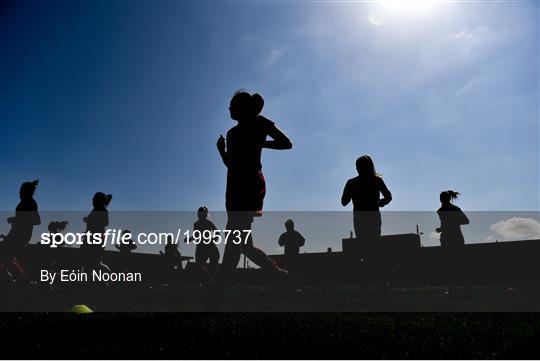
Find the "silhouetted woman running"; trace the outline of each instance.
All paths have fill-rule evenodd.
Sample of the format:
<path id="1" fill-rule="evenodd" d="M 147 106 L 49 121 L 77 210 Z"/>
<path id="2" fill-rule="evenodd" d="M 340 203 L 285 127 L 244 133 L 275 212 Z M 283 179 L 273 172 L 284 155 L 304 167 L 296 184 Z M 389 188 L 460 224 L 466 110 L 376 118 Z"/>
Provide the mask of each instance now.
<path id="1" fill-rule="evenodd" d="M 382 223 L 380 209 L 392 201 L 392 196 L 381 176 L 376 172 L 373 160 L 369 155 L 363 155 L 357 159 L 356 164 L 358 176 L 348 180 L 344 188 L 341 201 L 343 206 L 348 205 L 352 199 L 353 207 L 353 219 L 355 234 L 358 241 L 360 241 L 364 249 L 364 263 L 357 263 L 365 287 L 375 284 L 379 285 L 384 294 L 386 294 L 388 282 L 386 283 L 388 268 L 385 262 L 385 257 L 379 241 L 381 234 L 381 229 Z"/>
<path id="2" fill-rule="evenodd" d="M 377 241 L 381 234 L 381 215 L 379 208 L 384 206 L 391 202 L 392 196 L 381 176 L 377 174 L 372 158 L 368 155 L 363 155 L 356 160 L 356 168 L 359 175 L 348 180 L 346 184 L 342 195 L 341 202 L 343 206 L 347 206 L 352 200 L 353 206 L 353 219 L 356 238 L 361 240 L 370 242 Z"/>
<path id="3" fill-rule="evenodd" d="M 263 148 L 280 150 L 292 148 L 292 144 L 288 137 L 270 120 L 260 115 L 264 105 L 264 99 L 258 94 L 250 94 L 246 92 L 237 92 L 231 100 L 229 109 L 231 118 L 239 123 L 228 131 L 226 141 L 222 136 L 218 139 L 217 147 L 227 170 L 226 207 L 228 218 L 226 229 L 230 231 L 242 231 L 242 238 L 245 234 L 244 231 L 250 231 L 254 216 L 262 216 L 263 202 L 266 191 L 264 176 L 262 172 L 261 153 Z M 239 243 L 233 242 L 235 236 L 231 233 L 225 247 L 222 263 L 222 269 L 225 273 L 236 269 L 242 252 L 259 267 L 278 271 L 283 271 L 260 249 L 254 246 L 251 234 L 246 240 Z M 273 140 L 267 140 L 268 136 Z"/>
<path id="4" fill-rule="evenodd" d="M 27 281 L 27 274 L 21 263 L 20 257 L 24 257 L 27 246 L 31 240 L 34 226 L 40 225 L 41 221 L 37 203 L 33 197 L 39 182 L 37 179 L 33 181 L 22 183 L 19 193 L 20 201 L 16 208 L 15 216 L 7 219 L 7 223 L 11 224 L 11 228 L 9 232 L 6 236 L 0 234 L 0 238 L 5 238 L 0 251 L 2 255 L 0 258 L 0 271 L 6 270 L 9 274 L 10 269 L 15 271 L 18 278 L 22 281 Z"/>
<path id="5" fill-rule="evenodd" d="M 461 225 L 469 224 L 469 219 L 461 209 L 451 202 L 456 199 L 460 193 L 452 190 L 448 190 L 440 193 L 441 207 L 437 210 L 440 220 L 441 226 L 435 230 L 440 234 L 440 238 L 441 246 L 445 253 L 447 262 L 446 269 L 448 276 L 449 287 L 446 293 L 450 295 L 454 294 L 454 286 L 457 282 L 464 284 L 464 292 L 467 297 L 471 294 L 463 272 L 464 264 L 464 251 L 465 241 L 461 229 Z"/>
<path id="6" fill-rule="evenodd" d="M 106 232 L 106 228 L 109 224 L 109 219 L 107 207 L 112 199 L 112 194 L 105 194 L 101 192 L 96 192 L 92 200 L 93 209 L 83 220 L 86 224 L 86 232 L 90 232 L 90 234 L 101 234 L 101 242 L 95 242 L 91 241 L 92 236 L 81 247 L 81 251 L 83 255 L 83 265 L 85 272 L 92 270 L 101 270 L 106 272 L 110 272 L 110 268 L 101 261 L 105 250 L 104 249 L 105 244 L 104 237 Z"/>

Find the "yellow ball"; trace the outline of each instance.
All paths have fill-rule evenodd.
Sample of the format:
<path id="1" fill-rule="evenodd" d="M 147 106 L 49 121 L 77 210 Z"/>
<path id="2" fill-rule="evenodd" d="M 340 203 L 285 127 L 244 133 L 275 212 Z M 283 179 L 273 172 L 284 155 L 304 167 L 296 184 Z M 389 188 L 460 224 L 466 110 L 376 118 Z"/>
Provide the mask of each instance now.
<path id="1" fill-rule="evenodd" d="M 93 312 L 88 306 L 84 305 L 73 305 L 69 310 L 70 313 L 84 314 Z"/>

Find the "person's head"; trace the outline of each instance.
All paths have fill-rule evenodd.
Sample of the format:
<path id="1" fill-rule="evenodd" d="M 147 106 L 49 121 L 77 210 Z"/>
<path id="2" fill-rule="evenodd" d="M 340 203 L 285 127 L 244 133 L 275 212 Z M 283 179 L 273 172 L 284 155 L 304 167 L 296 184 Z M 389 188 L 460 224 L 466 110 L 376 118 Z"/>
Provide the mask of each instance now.
<path id="1" fill-rule="evenodd" d="M 112 199 L 112 195 L 111 194 L 107 194 L 107 195 L 102 192 L 96 192 L 94 196 L 92 202 L 94 207 L 107 207 Z"/>
<path id="2" fill-rule="evenodd" d="M 371 177 L 375 177 L 377 174 L 375 168 L 374 163 L 372 159 L 369 155 L 361 155 L 356 161 L 356 167 L 357 171 L 360 176 Z"/>
<path id="3" fill-rule="evenodd" d="M 202 220 L 207 218 L 208 216 L 208 212 L 209 212 L 207 207 L 206 206 L 202 206 L 198 209 L 197 214 L 198 218 Z"/>
<path id="4" fill-rule="evenodd" d="M 19 193 L 21 201 L 22 200 L 30 199 L 32 198 L 34 194 L 39 181 L 37 178 L 36 180 L 22 183 Z"/>
<path id="5" fill-rule="evenodd" d="M 288 219 L 285 223 L 285 227 L 287 231 L 291 231 L 294 230 L 294 221 L 292 219 Z"/>
<path id="6" fill-rule="evenodd" d="M 230 117 L 235 120 L 240 122 L 244 120 L 252 119 L 259 115 L 262 110 L 264 106 L 264 100 L 260 94 L 256 93 L 252 95 L 247 92 L 239 90 L 235 93 L 230 102 L 229 110 L 230 112 Z"/>
<path id="7" fill-rule="evenodd" d="M 51 233 L 58 233 L 64 230 L 66 230 L 65 229 L 69 223 L 66 221 L 51 221 L 48 225 L 48 231 Z"/>
<path id="8" fill-rule="evenodd" d="M 460 193 L 452 190 L 447 190 L 440 193 L 440 200 L 442 204 L 448 204 L 452 203 L 453 200 L 457 199 Z"/>
<path id="9" fill-rule="evenodd" d="M 130 230 L 126 229 L 121 232 L 122 237 L 127 234 L 128 235 L 126 239 L 126 240 L 130 240 L 132 239 L 132 235 Z"/>

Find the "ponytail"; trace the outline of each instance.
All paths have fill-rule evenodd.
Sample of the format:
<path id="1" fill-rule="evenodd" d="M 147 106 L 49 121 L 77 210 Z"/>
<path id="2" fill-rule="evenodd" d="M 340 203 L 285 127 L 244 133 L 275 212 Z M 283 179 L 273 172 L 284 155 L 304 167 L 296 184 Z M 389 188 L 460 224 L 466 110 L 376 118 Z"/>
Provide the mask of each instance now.
<path id="1" fill-rule="evenodd" d="M 106 208 L 109 204 L 112 198 L 112 196 L 111 194 L 107 194 L 107 195 L 102 192 L 96 192 L 93 198 L 93 203 L 94 207 L 101 206 L 105 206 Z"/>
<path id="2" fill-rule="evenodd" d="M 460 194 L 461 193 L 451 190 L 447 190 L 446 192 L 449 196 L 451 200 L 453 200 L 457 199 Z"/>
<path id="3" fill-rule="evenodd" d="M 254 93 L 252 96 L 253 106 L 254 111 L 256 115 L 259 115 L 261 113 L 264 106 L 264 100 L 262 96 L 258 93 Z"/>
<path id="4" fill-rule="evenodd" d="M 35 180 L 27 182 L 22 183 L 21 187 L 20 188 L 21 193 L 24 193 L 25 195 L 32 196 L 34 193 L 38 184 L 39 184 L 39 179 L 35 179 Z"/>
<path id="5" fill-rule="evenodd" d="M 257 116 L 261 113 L 264 106 L 264 100 L 262 96 L 258 93 L 251 94 L 243 89 L 236 91 L 231 100 L 231 105 L 234 104 L 237 109 L 245 116 L 252 117 Z"/>
<path id="6" fill-rule="evenodd" d="M 449 202 L 449 203 L 456 199 L 457 199 L 460 194 L 460 193 L 453 190 L 447 190 L 442 192 L 441 191 L 440 198 L 441 202 L 446 203 L 444 202 Z"/>

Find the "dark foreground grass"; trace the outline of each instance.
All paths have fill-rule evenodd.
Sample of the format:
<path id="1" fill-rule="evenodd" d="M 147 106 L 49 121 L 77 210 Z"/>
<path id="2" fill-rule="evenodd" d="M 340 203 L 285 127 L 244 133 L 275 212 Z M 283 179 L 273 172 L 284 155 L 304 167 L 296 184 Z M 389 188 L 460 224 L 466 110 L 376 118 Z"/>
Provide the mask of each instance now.
<path id="1" fill-rule="evenodd" d="M 539 358 L 540 315 L 536 313 L 211 313 L 99 313 L 80 315 L 58 313 L 50 314 L 27 313 L 23 314 L 4 313 L 1 317 L 3 357 L 20 358 L 207 358 L 329 358 L 334 359 L 351 358 Z"/>
<path id="2" fill-rule="evenodd" d="M 540 312 L 540 286 L 525 286 L 512 288 L 500 286 L 482 287 L 472 287 L 471 297 L 465 297 L 460 289 L 454 297 L 444 296 L 444 287 L 414 287 L 410 288 L 396 287 L 391 289 L 386 297 L 376 290 L 372 292 L 356 286 L 296 286 L 278 287 L 238 285 L 228 287 L 224 293 L 216 294 L 197 286 L 160 286 L 131 288 L 106 286 L 94 288 L 89 287 L 52 289 L 44 287 L 32 287 L 22 291 L 16 290 L 0 298 L 0 311 L 64 312 L 76 304 L 84 304 L 98 312 L 199 312 L 203 311 L 240 312 L 484 312 Z"/>
<path id="3" fill-rule="evenodd" d="M 532 286 L 515 288 L 501 287 L 474 287 L 472 298 L 442 296 L 444 288 L 393 288 L 387 299 L 353 286 L 284 287 L 240 286 L 229 287 L 221 301 L 221 311 L 239 311 L 218 313 L 186 312 L 203 310 L 201 299 L 204 294 L 199 287 L 162 287 L 131 289 L 109 287 L 90 289 L 30 289 L 2 295 L 3 310 L 34 310 L 42 313 L 3 313 L 0 317 L 4 358 L 203 358 L 330 358 L 511 358 L 540 357 L 540 313 L 532 312 L 540 309 L 540 288 Z M 86 304 L 97 313 L 79 315 L 53 311 L 65 311 L 75 304 Z"/>

